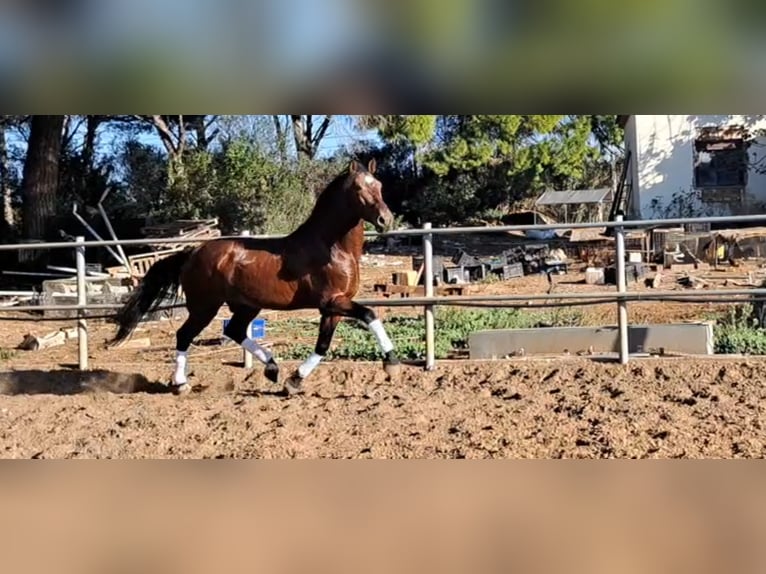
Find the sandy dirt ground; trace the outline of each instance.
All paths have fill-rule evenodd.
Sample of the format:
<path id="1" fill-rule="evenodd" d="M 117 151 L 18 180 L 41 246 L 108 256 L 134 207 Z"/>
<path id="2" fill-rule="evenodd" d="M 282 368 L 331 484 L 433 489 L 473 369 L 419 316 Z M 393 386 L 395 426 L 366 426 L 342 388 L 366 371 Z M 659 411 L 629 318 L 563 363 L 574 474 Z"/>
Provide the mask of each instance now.
<path id="1" fill-rule="evenodd" d="M 305 394 L 286 398 L 257 371 L 247 380 L 242 368 L 213 361 L 192 364 L 194 393 L 180 398 L 164 391 L 170 365 L 156 362 L 125 363 L 83 374 L 59 366 L 6 368 L 0 375 L 0 456 L 7 458 L 320 458 L 592 458 L 635 457 L 639 458 L 762 457 L 766 454 L 766 434 L 762 427 L 766 405 L 766 361 L 733 359 L 642 359 L 625 366 L 572 358 L 547 361 L 457 362 L 441 363 L 434 373 L 415 366 L 407 366 L 398 380 L 389 382 L 378 364 L 338 363 L 322 365 L 306 383 Z"/>
<path id="2" fill-rule="evenodd" d="M 492 362 L 440 361 L 435 372 L 425 372 L 419 365 L 406 365 L 399 380 L 389 381 L 378 363 L 330 362 L 321 365 L 306 382 L 305 394 L 289 398 L 263 377 L 259 365 L 249 374 L 242 366 L 242 351 L 234 345 L 204 344 L 204 336 L 190 354 L 190 378 L 196 390 L 185 398 L 168 394 L 166 385 L 172 369 L 172 322 L 146 323 L 136 336 L 151 335 L 151 348 L 106 350 L 101 347 L 113 330 L 111 325 L 91 325 L 90 373 L 76 371 L 77 342 L 43 351 L 7 351 L 29 327 L 29 322 L 3 323 L 0 344 L 6 358 L 0 362 L 0 458 L 458 458 L 765 457 L 766 435 L 762 427 L 766 405 L 766 360 L 757 358 L 636 359 L 626 366 L 579 357 L 553 359 L 531 358 Z M 288 374 L 296 362 L 282 362 L 283 374 Z"/>
<path id="3" fill-rule="evenodd" d="M 167 393 L 178 319 L 143 324 L 133 338 L 150 337 L 149 347 L 105 350 L 104 343 L 114 332 L 113 325 L 89 321 L 91 372 L 77 372 L 77 341 L 42 351 L 15 351 L 26 333 L 41 334 L 73 325 L 72 321 L 43 322 L 26 319 L 0 322 L 0 458 L 317 458 L 464 458 L 761 457 L 766 455 L 766 435 L 762 428 L 766 406 L 766 360 L 755 358 L 667 358 L 635 359 L 627 366 L 579 357 L 553 359 L 529 358 L 493 362 L 443 361 L 433 373 L 407 364 L 398 380 L 388 382 L 380 364 L 339 362 L 323 363 L 306 383 L 306 394 L 289 398 L 263 377 L 259 366 L 249 374 L 242 367 L 242 350 L 231 343 L 221 344 L 221 322 L 217 319 L 198 339 L 190 354 L 191 381 L 196 390 L 184 398 Z M 638 302 L 629 305 L 631 323 L 698 321 L 724 305 Z M 470 286 L 469 292 L 545 293 L 549 286 L 544 276 L 532 276 L 510 281 Z M 365 297 L 370 296 L 373 282 L 385 281 L 393 270 L 409 268 L 412 259 L 370 256 L 365 263 Z M 615 290 L 614 286 L 586 286 L 577 270 L 555 278 L 557 291 Z M 615 322 L 615 304 L 582 308 L 584 321 L 593 325 Z M 289 338 L 313 345 L 315 332 Z M 297 363 L 282 362 L 284 377 Z M 278 331 L 268 331 L 272 343 L 280 338 Z M 315 312 L 282 315 L 313 317 Z M 265 314 L 273 322 L 281 314 Z M 383 317 L 395 310 L 382 308 Z"/>

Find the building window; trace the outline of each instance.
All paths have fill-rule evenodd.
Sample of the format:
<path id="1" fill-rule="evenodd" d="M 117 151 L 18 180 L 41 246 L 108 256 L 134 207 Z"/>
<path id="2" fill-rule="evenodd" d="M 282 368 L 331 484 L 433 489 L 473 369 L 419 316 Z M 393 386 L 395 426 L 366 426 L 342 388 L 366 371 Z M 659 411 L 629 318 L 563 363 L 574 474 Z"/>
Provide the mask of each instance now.
<path id="1" fill-rule="evenodd" d="M 730 189 L 743 189 L 747 182 L 748 166 L 747 143 L 743 128 L 731 127 L 729 128 L 703 128 L 694 142 L 694 187 L 701 190 Z"/>

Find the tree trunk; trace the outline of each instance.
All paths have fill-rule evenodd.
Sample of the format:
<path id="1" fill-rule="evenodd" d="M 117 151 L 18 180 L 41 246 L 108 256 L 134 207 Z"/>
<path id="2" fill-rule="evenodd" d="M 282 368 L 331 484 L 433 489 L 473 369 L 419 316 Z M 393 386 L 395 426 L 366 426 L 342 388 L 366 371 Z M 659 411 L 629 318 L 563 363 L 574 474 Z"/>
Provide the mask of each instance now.
<path id="1" fill-rule="evenodd" d="M 166 150 L 168 157 L 167 185 L 170 190 L 183 175 L 183 156 L 186 149 L 186 124 L 183 115 L 174 116 L 176 121 L 172 124 L 169 120 L 170 116 L 168 116 L 168 121 L 161 115 L 153 115 L 149 117 L 156 130 L 158 135 Z M 174 126 L 178 133 L 172 131 Z"/>
<path id="2" fill-rule="evenodd" d="M 86 133 L 83 148 L 82 157 L 86 173 L 91 173 L 94 167 L 95 149 L 97 131 L 100 125 L 105 121 L 106 117 L 98 115 L 88 115 L 87 118 Z"/>
<path id="3" fill-rule="evenodd" d="M 310 126 L 308 126 L 302 115 L 290 115 L 292 123 L 294 140 L 297 152 L 299 156 L 304 155 L 307 159 L 312 159 L 314 155 L 313 145 L 311 145 L 310 130 Z"/>
<path id="4" fill-rule="evenodd" d="M 307 159 L 312 160 L 316 155 L 320 144 L 325 136 L 333 117 L 332 115 L 325 115 L 321 122 L 317 130 L 314 129 L 314 116 L 310 115 L 290 115 L 296 149 L 299 157 L 303 156 Z"/>
<path id="5" fill-rule="evenodd" d="M 6 129 L 4 125 L 0 124 L 0 201 L 2 212 L 2 220 L 3 224 L 0 232 L 10 237 L 15 229 L 15 218 L 12 205 L 12 189 L 9 180 L 9 165 L 5 131 Z"/>
<path id="6" fill-rule="evenodd" d="M 284 164 L 287 160 L 287 137 L 279 115 L 272 115 L 273 122 L 275 127 L 276 135 L 276 143 L 279 160 Z"/>
<path id="7" fill-rule="evenodd" d="M 26 160 L 24 165 L 22 186 L 23 208 L 23 238 L 44 240 L 46 226 L 55 214 L 58 183 L 59 162 L 62 142 L 62 133 L 65 116 L 61 115 L 57 116 L 35 115 L 31 121 L 30 135 Z M 42 253 L 27 251 L 24 260 L 37 259 Z"/>

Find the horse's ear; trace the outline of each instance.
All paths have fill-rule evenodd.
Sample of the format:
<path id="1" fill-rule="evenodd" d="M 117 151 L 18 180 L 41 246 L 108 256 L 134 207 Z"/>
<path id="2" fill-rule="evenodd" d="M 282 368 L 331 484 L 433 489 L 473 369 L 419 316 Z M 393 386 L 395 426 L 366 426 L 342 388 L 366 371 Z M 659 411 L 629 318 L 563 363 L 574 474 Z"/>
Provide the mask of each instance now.
<path id="1" fill-rule="evenodd" d="M 349 172 L 353 174 L 358 172 L 360 167 L 359 163 L 355 160 L 351 160 L 349 167 Z"/>
<path id="2" fill-rule="evenodd" d="M 377 164 L 376 165 L 376 161 L 374 158 L 369 161 L 368 166 L 368 170 L 370 174 L 374 174 L 375 173 Z"/>

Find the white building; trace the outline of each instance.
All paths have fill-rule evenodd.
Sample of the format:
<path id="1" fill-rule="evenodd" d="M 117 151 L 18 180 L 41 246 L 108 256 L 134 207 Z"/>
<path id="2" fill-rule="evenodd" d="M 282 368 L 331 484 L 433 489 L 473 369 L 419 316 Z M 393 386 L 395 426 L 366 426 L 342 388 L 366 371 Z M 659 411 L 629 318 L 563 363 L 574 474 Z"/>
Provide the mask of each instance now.
<path id="1" fill-rule="evenodd" d="M 624 115 L 618 116 L 625 132 L 625 146 L 630 162 L 625 188 L 626 214 L 630 219 L 645 219 L 696 216 L 734 215 L 764 213 L 766 206 L 766 115 Z"/>

